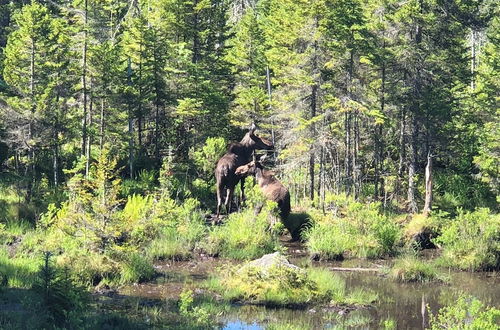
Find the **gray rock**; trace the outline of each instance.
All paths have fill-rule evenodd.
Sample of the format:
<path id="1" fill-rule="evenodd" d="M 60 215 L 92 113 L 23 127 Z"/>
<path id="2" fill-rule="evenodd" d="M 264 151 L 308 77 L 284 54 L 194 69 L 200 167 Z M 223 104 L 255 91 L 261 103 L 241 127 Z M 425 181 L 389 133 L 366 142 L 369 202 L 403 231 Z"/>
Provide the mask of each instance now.
<path id="1" fill-rule="evenodd" d="M 301 273 L 306 272 L 298 266 L 292 264 L 287 260 L 285 256 L 284 256 L 278 252 L 274 253 L 265 255 L 258 259 L 252 261 L 242 266 L 238 272 L 245 272 L 251 269 L 257 270 L 260 274 L 265 276 L 271 267 L 287 268 L 296 272 Z"/>

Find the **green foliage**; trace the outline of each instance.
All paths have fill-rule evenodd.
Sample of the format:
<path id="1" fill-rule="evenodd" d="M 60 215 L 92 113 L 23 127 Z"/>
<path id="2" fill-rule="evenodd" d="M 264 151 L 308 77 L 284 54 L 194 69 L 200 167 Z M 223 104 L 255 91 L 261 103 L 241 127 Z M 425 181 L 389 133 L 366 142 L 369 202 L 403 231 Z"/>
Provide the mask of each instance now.
<path id="1" fill-rule="evenodd" d="M 217 276 L 210 279 L 207 283 L 208 288 L 221 294 L 226 301 L 240 301 L 245 303 L 260 304 L 268 306 L 303 306 L 308 304 L 353 305 L 368 305 L 379 299 L 373 294 L 361 294 L 355 290 L 350 293 L 346 290 L 345 281 L 328 270 L 319 268 L 301 269 L 278 264 L 274 264 L 262 269 L 258 266 L 248 265 L 221 270 Z"/>
<path id="2" fill-rule="evenodd" d="M 155 272 L 152 263 L 148 259 L 141 255 L 137 253 L 133 253 L 128 256 L 126 261 L 124 261 L 121 271 L 120 278 L 120 283 L 136 283 L 145 281 L 150 279 L 154 276 Z"/>
<path id="3" fill-rule="evenodd" d="M 136 179 L 132 180 L 131 179 L 123 180 L 120 190 L 120 195 L 126 197 L 131 195 L 138 194 L 144 195 L 153 192 L 156 184 L 156 171 L 141 170 L 138 175 Z"/>
<path id="4" fill-rule="evenodd" d="M 497 214 L 492 214 L 486 207 L 472 212 L 468 212 L 460 210 L 458 216 L 447 223 L 443 227 L 441 236 L 436 238 L 435 242 L 443 247 L 443 251 L 441 258 L 441 262 L 450 266 L 466 270 L 475 270 L 498 269 L 500 265 L 500 216 Z"/>
<path id="5" fill-rule="evenodd" d="M 49 322 L 61 325 L 66 322 L 70 312 L 81 309 L 85 306 L 86 300 L 86 293 L 84 289 L 74 284 L 72 280 L 69 276 L 69 272 L 67 268 L 63 272 L 54 267 L 51 262 L 51 254 L 47 252 L 44 255 L 44 261 L 40 268 L 37 281 L 34 286 L 34 290 L 42 296 L 43 300 L 43 304 L 49 314 Z"/>
<path id="6" fill-rule="evenodd" d="M 180 295 L 179 300 L 179 310 L 181 315 L 190 320 L 190 323 L 194 323 L 195 326 L 202 327 L 208 327 L 212 321 L 211 316 L 208 311 L 203 308 L 199 306 L 193 306 L 194 299 L 193 296 L 193 292 L 190 290 L 183 290 Z"/>
<path id="7" fill-rule="evenodd" d="M 36 282 L 38 268 L 40 264 L 39 260 L 31 258 L 11 258 L 5 249 L 0 249 L 0 271 L 2 286 L 25 288 L 29 288 Z"/>
<path id="8" fill-rule="evenodd" d="M 313 220 L 313 226 L 305 231 L 306 244 L 309 250 L 312 254 L 325 259 L 340 259 L 348 255 L 352 256 L 372 258 L 378 257 L 385 254 L 392 254 L 401 235 L 401 230 L 394 220 L 384 215 L 380 211 L 380 205 L 377 203 L 364 204 L 340 197 L 329 196 L 329 203 L 335 204 L 335 208 L 334 213 L 343 214 L 343 218 L 329 215 L 323 215 L 311 213 Z"/>
<path id="9" fill-rule="evenodd" d="M 413 255 L 406 255 L 396 260 L 389 272 L 390 278 L 402 282 L 447 282 L 448 280 L 445 276 L 441 274 L 431 262 L 419 259 Z"/>
<path id="10" fill-rule="evenodd" d="M 274 232 L 270 230 L 270 220 L 276 215 L 268 203 L 264 208 L 257 216 L 251 207 L 239 213 L 233 213 L 228 216 L 223 225 L 215 227 L 210 231 L 206 240 L 202 248 L 212 255 L 217 255 L 223 257 L 238 259 L 250 259 L 259 257 L 265 254 L 276 251 L 279 247 L 278 237 Z"/>
<path id="11" fill-rule="evenodd" d="M 489 330 L 498 329 L 500 326 L 500 310 L 493 307 L 487 307 L 479 300 L 471 296 L 461 295 L 453 305 L 443 307 L 436 314 L 430 313 L 430 325 L 432 330 L 443 329 L 443 328 L 455 330 L 461 329 L 474 330 L 484 329 Z"/>
<path id="12" fill-rule="evenodd" d="M 207 179 L 212 176 L 216 163 L 219 159 L 226 151 L 227 142 L 224 138 L 220 137 L 209 137 L 205 142 L 204 146 L 199 150 L 193 151 L 193 159 L 195 164 L 198 168 L 205 179 Z"/>

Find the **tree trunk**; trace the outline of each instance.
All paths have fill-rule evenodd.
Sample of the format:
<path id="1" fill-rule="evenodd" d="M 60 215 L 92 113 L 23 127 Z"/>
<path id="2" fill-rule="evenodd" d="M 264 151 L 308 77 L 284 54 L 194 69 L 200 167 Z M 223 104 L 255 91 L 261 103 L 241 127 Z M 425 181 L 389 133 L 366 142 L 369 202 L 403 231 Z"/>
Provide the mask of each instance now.
<path id="1" fill-rule="evenodd" d="M 310 198 L 312 202 L 314 200 L 315 178 L 315 156 L 314 145 L 311 145 L 310 154 L 309 164 L 310 186 Z M 316 116 L 317 106 L 317 93 L 318 87 L 315 83 L 312 87 L 311 100 L 311 118 L 314 118 Z M 315 124 L 311 124 L 311 130 L 312 136 L 315 137 Z"/>
<path id="2" fill-rule="evenodd" d="M 33 122 L 36 110 L 35 95 L 35 63 L 36 45 L 34 39 L 31 39 L 30 71 L 30 91 L 31 111 L 31 115 L 29 119 L 28 130 L 28 155 L 29 163 L 30 171 L 31 179 L 28 185 L 27 200 L 29 202 L 31 198 L 32 189 L 35 183 L 35 174 L 36 170 L 35 161 L 35 152 L 33 142 Z"/>
<path id="3" fill-rule="evenodd" d="M 351 192 L 351 180 L 352 172 L 351 163 L 352 165 L 351 158 L 351 115 L 349 111 L 345 112 L 344 125 L 346 134 L 345 137 L 345 163 L 344 161 L 345 169 L 345 178 L 346 192 L 349 196 Z"/>
<path id="4" fill-rule="evenodd" d="M 380 177 L 382 170 L 383 159 L 382 161 L 383 153 L 382 128 L 383 124 L 378 124 L 375 128 L 375 176 L 374 181 L 375 185 L 374 190 L 374 196 L 375 200 L 379 199 L 381 195 L 379 188 L 379 185 L 381 185 L 381 181 Z M 386 72 L 385 63 L 382 63 L 381 74 L 381 84 L 380 105 L 381 113 L 384 114 L 385 110 L 385 88 Z M 384 43 L 384 49 L 385 47 L 385 41 Z"/>
<path id="5" fill-rule="evenodd" d="M 354 197 L 357 199 L 359 195 L 361 185 L 360 164 L 358 164 L 358 157 L 360 140 L 359 127 L 359 117 L 357 109 L 354 114 L 354 135 L 353 158 L 352 156 L 353 164 L 353 170 L 354 192 Z"/>
<path id="6" fill-rule="evenodd" d="M 415 213 L 418 211 L 415 194 L 416 189 L 415 186 L 415 180 L 417 156 L 417 140 L 418 132 L 417 134 L 418 127 L 417 118 L 420 114 L 420 97 L 421 87 L 420 64 L 417 59 L 415 65 L 415 76 L 413 80 L 413 101 L 411 119 L 412 117 L 411 126 L 410 159 L 408 169 L 408 213 Z M 415 37 L 415 44 L 417 49 L 419 50 L 422 39 L 422 26 L 417 23 Z M 422 0 L 419 1 L 420 8 L 420 12 L 423 13 L 423 9 Z"/>
<path id="7" fill-rule="evenodd" d="M 199 25 L 198 10 L 194 8 L 196 8 L 198 4 L 198 0 L 194 0 L 193 5 L 193 10 L 194 10 L 192 26 L 193 28 L 193 48 L 192 63 L 197 63 L 199 59 L 200 48 L 199 33 Z"/>
<path id="8" fill-rule="evenodd" d="M 310 118 L 312 119 L 316 117 L 318 102 L 318 98 L 319 82 L 316 77 L 318 74 L 318 42 L 319 41 L 315 40 L 313 46 L 314 51 L 312 55 L 312 74 L 315 80 L 312 86 L 311 93 L 311 107 Z M 314 201 L 315 183 L 315 156 L 314 143 L 310 147 L 309 171 L 310 179 L 310 197 L 311 201 Z M 316 125 L 313 123 L 310 128 L 310 133 L 312 138 L 316 139 Z M 317 29 L 319 22 L 318 24 L 317 17 L 315 23 Z"/>
<path id="9" fill-rule="evenodd" d="M 83 48 L 83 52 L 82 57 L 83 55 L 82 74 L 83 109 L 82 126 L 82 142 L 81 155 L 87 155 L 86 149 L 87 143 L 87 115 L 88 117 L 87 110 L 87 40 L 88 8 L 88 0 L 84 0 L 84 28 L 83 35 L 84 33 Z M 85 173 L 88 175 L 88 172 Z M 85 167 L 88 168 L 88 166 Z"/>
<path id="10" fill-rule="evenodd" d="M 58 166 L 59 168 L 58 161 L 58 147 L 57 142 L 54 146 L 53 155 L 53 173 L 54 187 L 57 187 L 59 183 L 58 176 Z M 57 137 L 56 138 L 57 140 Z"/>
<path id="11" fill-rule="evenodd" d="M 100 134 L 99 145 L 100 150 L 102 150 L 103 149 L 104 141 L 105 120 L 105 104 L 104 97 L 101 97 L 100 114 L 100 120 L 99 127 L 100 125 L 99 134 Z"/>
<path id="12" fill-rule="evenodd" d="M 412 114 L 411 135 L 409 158 L 410 156 L 408 167 L 408 193 L 407 197 L 408 207 L 408 212 L 413 214 L 417 212 L 417 206 L 415 196 L 415 179 L 416 169 L 417 147 L 416 135 L 417 125 L 416 115 L 415 113 Z"/>
<path id="13" fill-rule="evenodd" d="M 425 173 L 425 202 L 423 212 L 426 217 L 430 214 L 432 207 L 432 202 L 433 194 L 432 190 L 433 186 L 432 177 L 432 156 L 429 149 L 429 151 L 427 157 L 427 163 Z"/>
<path id="14" fill-rule="evenodd" d="M 475 89 L 475 81 L 476 61 L 476 41 L 477 33 L 473 28 L 471 31 L 471 84 L 471 90 L 474 91 Z"/>
<path id="15" fill-rule="evenodd" d="M 396 196 L 400 196 L 401 191 L 401 187 L 403 180 L 404 167 L 405 163 L 406 153 L 406 140 L 405 136 L 406 128 L 406 112 L 404 107 L 405 106 L 401 107 L 400 116 L 399 142 L 399 157 L 397 178 L 395 190 Z"/>
<path id="16" fill-rule="evenodd" d="M 272 91 L 270 73 L 269 67 L 267 64 L 266 69 L 266 83 L 268 96 L 269 106 L 270 113 L 272 113 Z M 273 146 L 275 146 L 275 140 L 274 121 L 273 116 L 271 116 L 271 134 Z M 273 151 L 273 159 L 275 163 L 277 159 L 276 147 Z"/>

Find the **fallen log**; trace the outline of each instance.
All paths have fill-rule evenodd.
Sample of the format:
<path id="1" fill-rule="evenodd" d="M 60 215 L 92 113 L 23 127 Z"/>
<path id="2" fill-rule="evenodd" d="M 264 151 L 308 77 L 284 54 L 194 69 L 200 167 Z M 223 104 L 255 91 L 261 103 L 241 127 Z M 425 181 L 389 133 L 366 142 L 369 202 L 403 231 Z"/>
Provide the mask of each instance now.
<path id="1" fill-rule="evenodd" d="M 380 268 L 354 268 L 336 267 L 328 267 L 329 270 L 336 271 L 342 271 L 361 272 L 380 272 L 383 270 Z"/>

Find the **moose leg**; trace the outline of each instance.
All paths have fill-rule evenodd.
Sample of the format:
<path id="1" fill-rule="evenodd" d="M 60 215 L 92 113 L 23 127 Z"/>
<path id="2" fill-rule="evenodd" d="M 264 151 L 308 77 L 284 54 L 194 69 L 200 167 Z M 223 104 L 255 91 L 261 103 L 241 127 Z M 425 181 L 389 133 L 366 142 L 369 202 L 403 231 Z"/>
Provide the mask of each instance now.
<path id="1" fill-rule="evenodd" d="M 245 199 L 244 190 L 244 188 L 245 178 L 243 177 L 240 182 L 241 182 L 241 193 L 240 206 L 240 210 L 243 207 Z"/>
<path id="2" fill-rule="evenodd" d="M 217 205 L 216 218 L 213 222 L 212 220 L 212 224 L 219 222 L 220 210 L 220 209 L 222 205 L 222 198 L 223 188 L 221 185 L 217 185 Z"/>
<path id="3" fill-rule="evenodd" d="M 227 214 L 229 214 L 231 209 L 231 202 L 233 194 L 234 188 L 233 189 L 227 188 L 225 204 L 225 206 Z"/>

